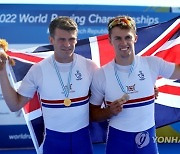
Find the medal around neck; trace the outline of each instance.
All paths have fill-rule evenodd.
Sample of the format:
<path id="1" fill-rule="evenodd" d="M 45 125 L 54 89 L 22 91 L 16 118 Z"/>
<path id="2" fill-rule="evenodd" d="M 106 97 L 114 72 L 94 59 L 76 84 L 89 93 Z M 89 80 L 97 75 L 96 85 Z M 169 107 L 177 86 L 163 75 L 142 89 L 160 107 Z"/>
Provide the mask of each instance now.
<path id="1" fill-rule="evenodd" d="M 68 107 L 69 106 L 71 105 L 71 100 L 69 98 L 65 98 L 64 101 L 64 105 Z"/>

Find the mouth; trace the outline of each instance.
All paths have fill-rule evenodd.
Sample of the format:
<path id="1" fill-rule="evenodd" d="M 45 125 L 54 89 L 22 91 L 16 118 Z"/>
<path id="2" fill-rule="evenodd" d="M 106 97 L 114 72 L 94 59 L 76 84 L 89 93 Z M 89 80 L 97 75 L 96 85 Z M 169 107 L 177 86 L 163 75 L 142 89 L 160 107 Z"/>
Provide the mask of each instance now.
<path id="1" fill-rule="evenodd" d="M 72 51 L 72 49 L 61 49 L 66 52 Z"/>
<path id="2" fill-rule="evenodd" d="M 119 49 L 122 51 L 126 51 L 129 50 L 129 47 L 124 47 Z"/>

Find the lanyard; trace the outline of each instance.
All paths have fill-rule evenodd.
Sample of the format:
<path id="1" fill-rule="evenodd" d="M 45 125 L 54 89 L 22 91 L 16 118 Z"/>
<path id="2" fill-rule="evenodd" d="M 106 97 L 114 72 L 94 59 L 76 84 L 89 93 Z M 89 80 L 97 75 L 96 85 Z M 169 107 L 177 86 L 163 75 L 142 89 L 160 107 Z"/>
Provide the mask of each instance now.
<path id="1" fill-rule="evenodd" d="M 61 75 L 57 66 L 56 61 L 55 63 L 55 59 L 53 56 L 52 60 L 53 59 L 54 68 L 55 68 L 58 78 L 64 93 L 66 98 L 68 98 L 70 89 L 70 85 L 72 73 L 72 70 L 73 62 L 72 62 L 68 76 L 68 82 L 66 87 L 65 87 L 63 82 L 62 79 Z"/>
<path id="2" fill-rule="evenodd" d="M 117 71 L 117 66 L 114 62 L 114 66 L 115 76 L 117 81 L 121 89 L 124 93 L 128 93 L 127 92 L 124 87 L 121 81 Z M 129 70 L 128 77 L 129 78 L 132 73 L 134 69 L 134 66 L 135 62 L 134 61 L 136 60 L 134 60 L 131 65 Z"/>

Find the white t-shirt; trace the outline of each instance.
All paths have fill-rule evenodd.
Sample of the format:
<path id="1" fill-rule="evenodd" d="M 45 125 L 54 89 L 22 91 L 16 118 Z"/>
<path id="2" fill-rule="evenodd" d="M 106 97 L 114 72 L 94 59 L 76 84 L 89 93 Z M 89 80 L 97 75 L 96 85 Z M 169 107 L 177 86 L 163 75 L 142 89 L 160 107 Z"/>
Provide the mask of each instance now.
<path id="1" fill-rule="evenodd" d="M 37 63 L 32 66 L 22 81 L 22 82 L 18 90 L 18 93 L 26 97 L 32 98 L 33 97 L 35 92 L 41 87 L 43 82 L 41 81 L 43 80 L 42 71 L 39 63 Z M 88 72 L 89 80 L 92 81 L 93 74 L 96 69 L 97 69 L 97 65 L 90 59 L 86 59 L 86 64 Z M 72 61 L 71 63 L 58 63 L 57 61 L 57 65 L 60 72 L 69 72 L 71 65 Z M 74 60 L 76 60 L 77 56 L 78 55 L 74 54 Z M 50 59 L 49 58 L 49 63 L 51 63 L 53 65 Z"/>
<path id="2" fill-rule="evenodd" d="M 91 92 L 92 94 L 90 99 L 90 103 L 97 105 L 101 105 L 104 99 L 107 105 L 123 96 L 124 93 L 126 93 L 130 96 L 130 100 L 124 104 L 123 109 L 120 113 L 115 116 L 111 117 L 109 124 L 110 126 L 123 131 L 130 132 L 138 132 L 146 130 L 154 126 L 155 125 L 154 116 L 154 86 L 157 78 L 160 75 L 164 77 L 169 78 L 172 74 L 174 70 L 174 64 L 166 62 L 159 58 L 155 57 L 142 57 L 136 56 L 133 67 L 131 66 L 122 66 L 118 65 L 113 61 L 112 61 L 95 72 L 91 88 Z M 116 77 L 118 73 L 119 78 Z M 117 73 L 115 76 L 115 72 Z"/>
<path id="3" fill-rule="evenodd" d="M 148 63 L 151 74 L 151 76 L 153 83 L 155 83 L 159 75 L 165 78 L 170 78 L 173 73 L 175 68 L 175 65 L 176 64 L 165 61 L 161 58 L 153 56 L 146 56 L 148 57 L 143 57 L 141 58 L 146 58 L 147 62 Z M 96 105 L 101 105 L 104 99 L 104 95 L 106 84 L 106 80 L 104 72 L 102 68 L 100 68 L 96 70 L 94 74 L 93 79 L 91 86 L 91 91 L 92 95 L 90 99 L 90 103 Z M 125 66 L 117 65 L 118 70 L 122 71 L 123 72 L 128 72 L 131 66 Z"/>

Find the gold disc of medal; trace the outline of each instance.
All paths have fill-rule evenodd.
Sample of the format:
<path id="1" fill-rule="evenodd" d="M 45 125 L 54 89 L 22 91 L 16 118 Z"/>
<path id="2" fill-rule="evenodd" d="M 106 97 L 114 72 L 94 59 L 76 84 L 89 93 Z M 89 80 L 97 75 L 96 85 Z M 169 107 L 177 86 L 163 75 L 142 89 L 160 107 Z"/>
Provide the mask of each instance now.
<path id="1" fill-rule="evenodd" d="M 64 101 L 64 105 L 66 106 L 70 106 L 71 104 L 71 100 L 69 98 L 65 98 Z"/>

